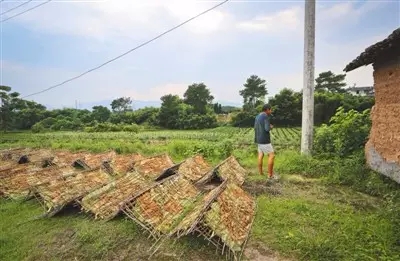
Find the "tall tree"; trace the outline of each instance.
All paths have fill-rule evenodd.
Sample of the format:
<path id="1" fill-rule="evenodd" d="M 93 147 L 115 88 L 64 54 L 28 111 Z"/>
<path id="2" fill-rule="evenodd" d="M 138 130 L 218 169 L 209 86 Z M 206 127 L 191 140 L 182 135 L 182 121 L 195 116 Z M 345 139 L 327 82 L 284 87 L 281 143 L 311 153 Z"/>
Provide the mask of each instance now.
<path id="1" fill-rule="evenodd" d="M 266 81 L 255 75 L 251 75 L 246 81 L 247 82 L 243 85 L 244 89 L 240 90 L 239 93 L 243 98 L 244 102 L 244 109 L 253 109 L 264 101 L 265 97 L 268 93 L 266 86 Z"/>
<path id="2" fill-rule="evenodd" d="M 161 97 L 162 104 L 161 105 L 159 113 L 159 123 L 162 127 L 169 128 L 173 128 L 171 129 L 177 128 L 178 121 L 179 115 L 179 111 L 180 107 L 179 106 L 183 104 L 183 103 L 179 96 L 170 94 Z"/>
<path id="3" fill-rule="evenodd" d="M 347 86 L 346 85 L 345 80 L 346 74 L 335 74 L 331 71 L 327 71 L 319 74 L 319 76 L 315 79 L 316 83 L 315 88 L 316 91 L 326 91 L 334 93 L 345 93 L 346 91 L 343 87 Z"/>
<path id="4" fill-rule="evenodd" d="M 123 112 L 132 111 L 132 101 L 130 97 L 122 97 L 117 99 L 116 99 L 111 102 L 111 107 L 114 112 L 118 112 L 119 113 Z"/>
<path id="5" fill-rule="evenodd" d="M 109 119 L 111 114 L 110 110 L 106 107 L 102 106 L 95 106 L 93 107 L 92 108 L 92 115 L 93 119 L 99 122 L 105 122 Z"/>
<path id="6" fill-rule="evenodd" d="M 221 114 L 222 112 L 222 105 L 220 103 L 217 103 L 213 104 L 213 111 L 217 114 Z"/>
<path id="7" fill-rule="evenodd" d="M 302 105 L 302 98 L 301 93 L 297 92 L 287 88 L 283 88 L 280 92 L 270 99 L 269 103 L 273 106 L 274 115 L 273 120 L 277 125 L 281 126 L 283 125 L 290 126 L 301 125 Z"/>
<path id="8" fill-rule="evenodd" d="M 29 129 L 36 123 L 42 120 L 46 117 L 46 107 L 42 105 L 32 101 L 28 101 L 20 99 L 19 98 L 14 106 L 12 115 L 13 119 L 13 128 L 25 130 Z"/>
<path id="9" fill-rule="evenodd" d="M 13 118 L 13 114 L 15 110 L 19 110 L 23 108 L 24 103 L 22 102 L 24 101 L 19 98 L 19 93 L 17 92 L 11 92 L 11 87 L 7 86 L 0 85 L 0 129 L 4 131 L 8 129 L 12 126 Z"/>
<path id="10" fill-rule="evenodd" d="M 184 102 L 189 105 L 193 106 L 195 113 L 204 114 L 207 110 L 207 106 L 210 105 L 214 98 L 211 94 L 210 91 L 204 83 L 195 83 L 193 84 L 188 86 L 188 88 L 184 94 Z"/>

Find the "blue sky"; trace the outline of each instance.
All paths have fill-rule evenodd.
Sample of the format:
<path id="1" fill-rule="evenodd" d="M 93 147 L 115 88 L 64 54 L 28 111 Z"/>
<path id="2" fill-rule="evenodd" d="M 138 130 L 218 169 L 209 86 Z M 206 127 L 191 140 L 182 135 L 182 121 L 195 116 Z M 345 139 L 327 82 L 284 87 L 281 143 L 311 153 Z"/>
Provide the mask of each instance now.
<path id="1" fill-rule="evenodd" d="M 188 85 L 194 82 L 204 82 L 218 101 L 241 103 L 239 92 L 248 76 L 255 74 L 266 79 L 269 97 L 285 87 L 297 90 L 302 89 L 304 1 L 236 1 L 232 0 L 226 4 L 155 41 L 104 67 L 79 79 L 47 92 L 28 98 L 51 107 L 74 107 L 76 99 L 81 104 L 90 104 L 129 95 L 133 100 L 150 101 L 159 101 L 161 96 L 170 93 L 182 95 Z M 1 84 L 10 86 L 24 96 L 61 82 L 122 53 L 214 5 L 219 1 L 146 0 L 111 0 L 94 2 L 74 1 L 54 1 L 1 24 L 2 48 Z M 341 73 L 346 64 L 356 57 L 368 46 L 384 38 L 400 25 L 400 5 L 398 1 L 317 1 L 316 36 L 316 74 L 325 70 Z M 346 74 L 348 85 L 373 85 L 371 65 Z M 1 3 L 1 13 L 21 3 L 7 0 Z M 5 15 L 2 19 L 38 4 L 34 1 Z"/>

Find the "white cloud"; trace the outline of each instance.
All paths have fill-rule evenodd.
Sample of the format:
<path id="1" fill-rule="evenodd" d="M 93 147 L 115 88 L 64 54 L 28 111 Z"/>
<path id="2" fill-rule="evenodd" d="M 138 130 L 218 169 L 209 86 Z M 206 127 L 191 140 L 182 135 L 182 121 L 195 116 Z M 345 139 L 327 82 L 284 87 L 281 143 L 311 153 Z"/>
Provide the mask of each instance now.
<path id="1" fill-rule="evenodd" d="M 323 20 L 336 20 L 346 16 L 355 11 L 354 8 L 354 3 L 352 2 L 340 2 L 329 7 L 325 7 L 321 6 L 315 11 L 318 11 L 318 17 Z"/>
<path id="2" fill-rule="evenodd" d="M 83 103 L 114 99 L 123 96 L 129 96 L 136 100 L 159 100 L 161 96 L 171 93 L 182 96 L 189 83 L 184 75 L 186 67 L 197 76 L 217 68 L 205 68 L 204 64 L 210 67 L 209 54 L 226 47 L 228 41 L 241 41 L 243 31 L 260 32 L 295 36 L 290 42 L 301 47 L 303 43 L 303 7 L 294 7 L 261 16 L 245 21 L 239 21 L 221 5 L 221 7 L 187 24 L 178 31 L 173 38 L 174 44 L 170 47 L 181 48 L 174 58 L 183 66 L 178 68 L 156 67 L 168 71 L 169 76 L 163 81 L 157 80 L 158 76 L 149 63 L 147 71 L 139 66 L 144 66 L 141 60 L 146 58 L 118 61 L 54 90 L 32 97 L 39 102 L 56 106 L 73 106 L 76 99 Z M 176 24 L 212 6 L 215 2 L 160 0 L 113 0 L 100 3 L 51 3 L 7 22 L 17 22 L 36 30 L 57 34 L 76 35 L 104 41 L 112 41 L 120 44 L 122 38 L 147 38 Z M 24 95 L 35 92 L 81 73 L 77 71 L 35 66 L 29 67 L 19 64 L 4 62 L 2 67 L 5 83 L 22 92 L 21 86 L 30 86 L 23 89 Z M 386 33 L 371 39 L 361 39 L 345 44 L 334 45 L 324 42 L 321 36 L 317 36 L 316 68 L 315 75 L 322 71 L 331 70 L 335 73 L 341 73 L 346 64 L 356 57 L 368 46 L 386 37 Z M 321 7 L 317 17 L 327 33 L 341 29 L 337 25 L 352 19 L 371 9 L 372 4 L 364 4 L 358 9 L 351 3 L 341 2 L 330 7 Z M 248 75 L 242 74 L 233 82 L 230 78 L 214 77 L 200 79 L 208 85 L 217 100 L 240 102 L 239 90 Z M 300 90 L 303 84 L 302 75 L 302 64 L 298 63 L 295 70 L 278 73 L 258 75 L 267 80 L 270 95 L 276 94 L 284 87 Z M 373 83 L 371 65 L 347 74 L 347 84 L 369 85 Z M 228 38 L 227 30 L 236 28 L 235 39 Z M 233 59 L 240 63 L 239 50 L 232 50 Z M 119 54 L 118 48 L 112 48 L 107 45 L 107 51 Z M 149 57 L 155 63 L 164 57 Z M 249 68 L 242 63 L 243 72 Z M 218 68 L 218 70 L 230 70 L 230 68 Z M 129 46 L 127 41 L 120 45 Z"/>
<path id="3" fill-rule="evenodd" d="M 185 92 L 189 84 L 190 83 L 168 83 L 166 84 L 160 85 L 153 87 L 146 89 L 148 90 L 142 91 L 129 91 L 124 95 L 126 95 L 135 99 L 135 100 L 150 101 L 154 101 L 158 100 L 163 96 L 169 94 L 177 95 L 181 97 L 183 97 L 184 92 Z"/>
<path id="4" fill-rule="evenodd" d="M 82 103 L 109 100 L 123 96 L 128 96 L 135 100 L 157 101 L 165 94 L 176 94 L 182 97 L 185 90 L 191 82 L 179 82 L 179 73 L 168 81 L 148 82 L 137 78 L 142 74 L 154 78 L 151 70 L 138 67 L 126 67 L 114 62 L 105 69 L 92 72 L 77 80 L 31 98 L 36 101 L 58 107 L 67 106 L 73 106 L 76 100 Z M 4 78 L 3 84 L 8 84 L 25 95 L 32 93 L 79 74 L 81 72 L 34 66 L 30 67 L 4 61 L 2 71 Z M 356 42 L 338 45 L 321 42 L 317 46 L 315 76 L 323 71 L 331 70 L 335 73 L 344 73 L 343 69 L 348 63 L 359 55 L 365 48 L 387 36 L 390 32 L 368 39 L 360 39 Z M 244 69 L 244 74 L 234 76 L 235 80 L 219 78 L 205 78 L 200 80 L 207 84 L 216 100 L 241 102 L 241 98 L 238 93 L 247 76 Z M 299 91 L 303 86 L 302 63 L 299 63 L 294 71 L 270 74 L 266 73 L 258 75 L 267 80 L 267 85 L 269 92 L 269 96 L 274 95 L 285 87 Z M 373 84 L 372 67 L 368 66 L 347 73 L 346 82 L 350 85 L 356 84 L 360 86 Z M 24 86 L 29 86 L 29 88 L 20 89 Z M 337 52 L 338 48 L 342 52 Z"/>
<path id="5" fill-rule="evenodd" d="M 259 15 L 249 20 L 237 22 L 236 27 L 242 30 L 249 31 L 257 31 L 267 33 L 282 33 L 293 32 L 297 37 L 302 36 L 304 28 L 304 4 L 300 5 L 296 5 L 281 11 Z M 365 1 L 361 6 L 356 6 L 356 1 L 338 1 L 338 3 L 328 6 L 324 2 L 316 4 L 316 27 L 325 28 L 333 29 L 332 26 L 334 24 L 336 28 L 341 28 L 342 25 L 359 21 L 361 16 L 379 7 L 390 2 L 390 0 L 385 1 Z"/>
<path id="6" fill-rule="evenodd" d="M 294 31 L 298 30 L 301 24 L 300 19 L 301 21 L 301 15 L 302 9 L 299 7 L 293 7 L 288 9 L 274 13 L 266 15 L 256 17 L 248 21 L 242 21 L 237 23 L 237 28 L 244 30 L 253 31 L 260 31 L 269 33 L 273 33 L 285 31 Z"/>
<path id="7" fill-rule="evenodd" d="M 223 29 L 228 27 L 233 18 L 233 16 L 227 12 L 222 11 L 217 8 L 203 15 L 187 24 L 188 29 L 192 32 L 202 34 L 215 32 Z M 183 22 L 205 10 L 216 4 L 215 2 L 178 0 L 171 1 L 164 1 L 164 6 L 167 11 L 180 22 Z M 222 10 L 223 6 L 220 7 Z"/>
<path id="8" fill-rule="evenodd" d="M 361 4 L 357 6 L 357 1 L 341 1 L 329 7 L 327 7 L 322 4 L 321 5 L 317 4 L 317 16 L 320 21 L 329 23 L 334 21 L 336 26 L 348 23 L 353 23 L 358 21 L 361 16 L 371 11 L 374 11 L 377 7 L 381 7 L 386 4 L 390 3 L 393 0 L 385 0 L 379 1 L 369 0 L 371 1 L 366 1 Z"/>
<path id="9" fill-rule="evenodd" d="M 56 2 L 50 3 L 11 20 L 8 23 L 16 22 L 33 29 L 57 34 L 76 35 L 84 37 L 92 37 L 100 40 L 104 40 L 110 37 L 132 38 L 145 37 L 156 32 L 163 31 L 207 9 L 216 4 L 215 2 L 202 2 L 190 0 L 150 0 L 146 1 L 138 0 L 107 0 L 109 1 L 87 2 Z M 193 33 L 200 33 L 205 34 L 214 32 L 221 29 L 230 18 L 229 14 L 221 6 L 200 17 L 194 21 L 184 26 L 183 29 Z"/>

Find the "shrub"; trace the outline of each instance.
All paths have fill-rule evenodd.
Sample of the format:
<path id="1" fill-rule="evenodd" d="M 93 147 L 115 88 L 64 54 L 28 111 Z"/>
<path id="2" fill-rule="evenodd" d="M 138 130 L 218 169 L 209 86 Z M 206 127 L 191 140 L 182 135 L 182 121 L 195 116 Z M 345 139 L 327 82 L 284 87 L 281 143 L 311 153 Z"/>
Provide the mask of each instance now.
<path id="1" fill-rule="evenodd" d="M 257 114 L 257 112 L 255 111 L 242 111 L 232 116 L 232 118 L 231 122 L 234 127 L 253 127 L 254 125 L 254 121 Z"/>
<path id="2" fill-rule="evenodd" d="M 31 127 L 31 131 L 34 133 L 37 133 L 45 131 L 45 128 L 41 122 L 39 122 L 35 124 Z"/>
<path id="3" fill-rule="evenodd" d="M 323 124 L 316 132 L 314 142 L 314 152 L 318 154 L 334 154 L 340 157 L 345 157 L 350 155 L 355 152 L 363 149 L 367 140 L 371 126 L 371 121 L 369 115 L 371 110 L 367 109 L 360 113 L 355 110 L 351 110 L 347 112 L 341 106 L 330 120 L 330 125 Z"/>

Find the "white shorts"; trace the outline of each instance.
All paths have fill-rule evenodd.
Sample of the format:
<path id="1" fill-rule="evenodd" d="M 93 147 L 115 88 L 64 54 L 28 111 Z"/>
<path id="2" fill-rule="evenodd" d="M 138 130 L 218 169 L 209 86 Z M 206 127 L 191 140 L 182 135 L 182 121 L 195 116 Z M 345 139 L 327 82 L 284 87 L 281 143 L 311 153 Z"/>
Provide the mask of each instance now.
<path id="1" fill-rule="evenodd" d="M 258 144 L 258 152 L 261 152 L 265 154 L 273 153 L 274 151 L 273 147 L 271 143 L 267 144 Z"/>

